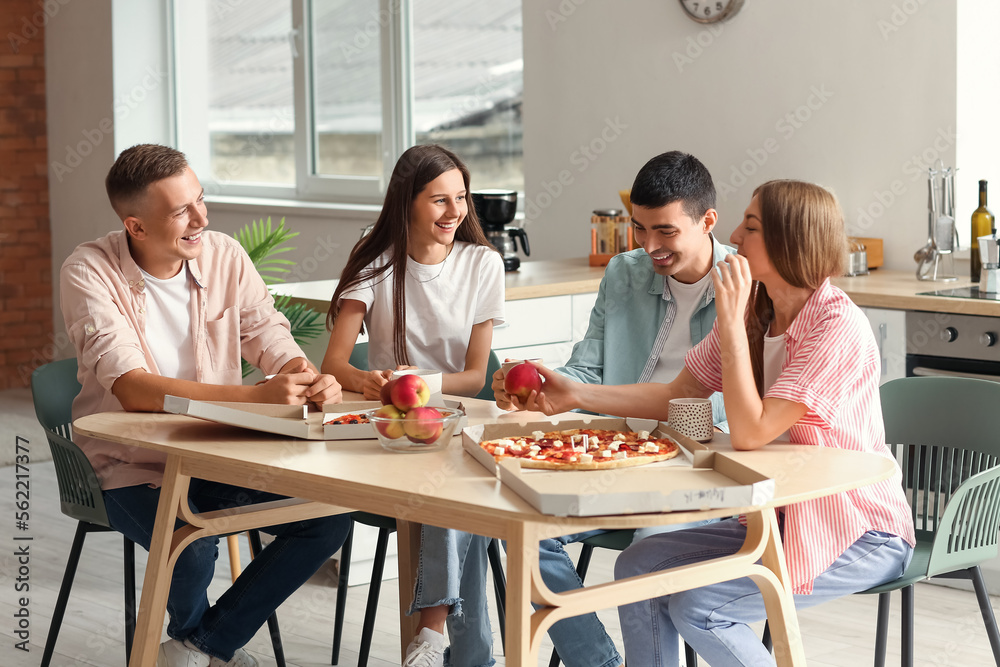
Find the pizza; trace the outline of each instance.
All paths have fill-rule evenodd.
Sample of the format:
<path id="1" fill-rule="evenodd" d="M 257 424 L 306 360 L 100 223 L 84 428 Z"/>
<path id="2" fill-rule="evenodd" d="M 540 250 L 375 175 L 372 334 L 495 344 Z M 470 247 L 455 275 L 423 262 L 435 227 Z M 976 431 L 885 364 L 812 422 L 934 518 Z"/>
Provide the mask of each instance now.
<path id="1" fill-rule="evenodd" d="M 498 461 L 508 458 L 518 458 L 522 468 L 558 470 L 598 470 L 631 467 L 671 459 L 679 454 L 679 445 L 668 437 L 656 437 L 645 431 L 631 432 L 595 429 L 570 429 L 545 432 L 535 431 L 530 435 L 481 441 L 480 446 Z"/>
<path id="2" fill-rule="evenodd" d="M 329 425 L 361 424 L 366 424 L 370 423 L 368 417 L 364 414 L 344 414 L 324 422 L 324 424 Z"/>

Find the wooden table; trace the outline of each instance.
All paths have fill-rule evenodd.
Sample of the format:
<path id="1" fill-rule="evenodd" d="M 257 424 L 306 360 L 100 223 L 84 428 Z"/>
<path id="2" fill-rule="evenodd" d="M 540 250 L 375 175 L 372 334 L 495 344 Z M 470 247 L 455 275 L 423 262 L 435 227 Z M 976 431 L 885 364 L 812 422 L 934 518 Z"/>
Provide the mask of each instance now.
<path id="1" fill-rule="evenodd" d="M 765 506 L 693 512 L 581 518 L 542 516 L 464 451 L 457 437 L 444 451 L 410 455 L 385 452 L 375 440 L 337 441 L 294 440 L 211 423 L 179 415 L 117 412 L 90 415 L 74 422 L 76 433 L 165 452 L 167 464 L 145 578 L 130 666 L 154 666 L 161 633 L 172 568 L 180 551 L 197 538 L 358 509 L 398 518 L 401 652 L 415 631 L 415 619 L 402 614 L 412 593 L 421 522 L 508 540 L 506 663 L 513 667 L 537 665 L 540 642 L 551 625 L 564 618 L 748 575 L 763 591 L 778 665 L 804 665 L 803 651 L 773 508 L 866 485 L 888 478 L 894 472 L 894 462 L 874 455 L 804 446 L 772 445 L 760 451 L 726 453 L 776 480 L 774 500 Z M 569 592 L 553 593 L 541 580 L 538 558 L 538 540 L 598 528 L 636 528 L 731 515 L 746 512 L 749 532 L 743 549 L 732 556 Z M 226 511 L 192 515 L 185 500 L 192 477 L 239 485 L 301 498 Z M 526 418 L 502 412 L 491 402 L 464 399 L 471 424 Z M 177 516 L 189 525 L 171 532 Z M 719 436 L 714 446 L 726 450 L 728 440 Z M 531 601 L 543 606 L 532 612 Z"/>

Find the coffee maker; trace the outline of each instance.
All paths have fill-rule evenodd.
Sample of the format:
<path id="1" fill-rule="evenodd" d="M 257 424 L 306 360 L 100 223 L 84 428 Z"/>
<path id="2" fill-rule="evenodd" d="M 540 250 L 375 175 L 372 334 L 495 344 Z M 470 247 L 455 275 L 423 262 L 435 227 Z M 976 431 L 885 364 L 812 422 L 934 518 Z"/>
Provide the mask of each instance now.
<path id="1" fill-rule="evenodd" d="M 977 237 L 981 259 L 981 270 L 979 286 L 980 293 L 985 293 L 995 298 L 1000 298 L 1000 242 L 995 235 Z"/>
<path id="2" fill-rule="evenodd" d="M 517 241 L 520 240 L 521 248 L 526 256 L 530 256 L 530 249 L 525 229 L 508 225 L 514 220 L 517 202 L 517 192 L 512 190 L 490 189 L 471 192 L 473 203 L 484 232 L 491 244 L 502 253 L 506 271 L 517 271 L 521 262 L 517 254 Z"/>

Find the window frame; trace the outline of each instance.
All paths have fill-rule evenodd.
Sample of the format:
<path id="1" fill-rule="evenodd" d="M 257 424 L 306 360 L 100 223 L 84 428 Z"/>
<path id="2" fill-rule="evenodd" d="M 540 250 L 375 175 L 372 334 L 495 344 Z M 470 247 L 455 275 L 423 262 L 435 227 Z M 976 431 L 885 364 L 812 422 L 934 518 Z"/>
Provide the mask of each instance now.
<path id="1" fill-rule="evenodd" d="M 175 96 L 174 131 L 179 148 L 187 153 L 192 166 L 201 174 L 206 193 L 215 196 L 278 199 L 307 202 L 335 202 L 349 204 L 380 204 L 395 161 L 402 152 L 416 142 L 412 121 L 413 98 L 412 21 L 412 0 L 379 0 L 379 43 L 381 63 L 382 149 L 382 174 L 377 177 L 316 174 L 317 154 L 317 137 L 314 131 L 313 50 L 312 0 L 289 0 L 292 14 L 293 65 L 294 151 L 296 177 L 294 186 L 243 182 L 227 182 L 217 179 L 210 167 L 210 142 L 206 124 L 195 119 L 207 117 L 207 22 L 204 17 L 209 8 L 203 0 L 171 0 L 172 25 L 185 27 L 184 31 L 174 31 L 170 44 Z"/>

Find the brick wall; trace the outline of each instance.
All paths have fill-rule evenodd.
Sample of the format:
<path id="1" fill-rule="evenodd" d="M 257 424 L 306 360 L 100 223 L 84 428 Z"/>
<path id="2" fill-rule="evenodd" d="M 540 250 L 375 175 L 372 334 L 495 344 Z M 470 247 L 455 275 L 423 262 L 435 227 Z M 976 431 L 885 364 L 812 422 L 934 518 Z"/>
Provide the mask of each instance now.
<path id="1" fill-rule="evenodd" d="M 0 16 L 0 389 L 26 386 L 32 369 L 52 358 L 54 352 L 52 323 L 51 244 L 48 197 L 44 40 L 44 26 L 49 17 L 41 0 L 4 0 L 4 8 Z"/>

